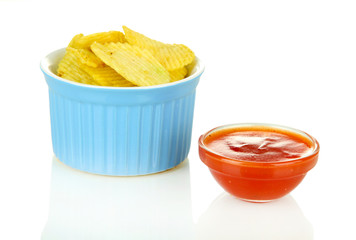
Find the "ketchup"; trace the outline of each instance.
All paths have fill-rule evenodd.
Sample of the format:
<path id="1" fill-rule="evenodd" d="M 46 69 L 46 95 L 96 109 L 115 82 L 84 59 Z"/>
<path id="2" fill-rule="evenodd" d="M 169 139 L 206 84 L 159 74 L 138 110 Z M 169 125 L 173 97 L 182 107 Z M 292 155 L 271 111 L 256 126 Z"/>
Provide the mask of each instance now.
<path id="1" fill-rule="evenodd" d="M 233 128 L 215 132 L 206 137 L 204 142 L 207 147 L 213 151 L 226 157 L 245 161 L 264 162 L 277 162 L 286 161 L 299 158 L 311 152 L 312 148 L 310 141 L 300 135 L 297 135 L 290 132 L 276 131 L 269 131 L 261 127 L 261 128 L 248 129 L 248 128 L 237 131 Z"/>

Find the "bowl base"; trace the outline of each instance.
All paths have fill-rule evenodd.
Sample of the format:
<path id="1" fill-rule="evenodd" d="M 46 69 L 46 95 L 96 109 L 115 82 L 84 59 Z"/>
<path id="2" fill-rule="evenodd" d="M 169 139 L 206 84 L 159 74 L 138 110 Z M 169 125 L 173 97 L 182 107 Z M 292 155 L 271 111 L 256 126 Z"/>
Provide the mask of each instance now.
<path id="1" fill-rule="evenodd" d="M 248 199 L 238 198 L 238 199 L 246 202 L 255 203 L 267 203 L 275 200 L 276 199 L 268 200 L 254 200 Z"/>

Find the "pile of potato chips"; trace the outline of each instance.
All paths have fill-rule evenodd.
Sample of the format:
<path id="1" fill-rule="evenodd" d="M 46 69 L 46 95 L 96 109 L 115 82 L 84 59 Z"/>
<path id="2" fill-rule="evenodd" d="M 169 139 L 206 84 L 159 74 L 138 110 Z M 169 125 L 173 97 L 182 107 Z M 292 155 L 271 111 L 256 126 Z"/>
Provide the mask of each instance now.
<path id="1" fill-rule="evenodd" d="M 124 87 L 145 86 L 149 86 L 167 83 L 177 81 L 185 78 L 188 71 L 186 67 L 194 61 L 195 56 L 192 50 L 182 44 L 166 44 L 149 38 L 124 26 L 123 25 L 124 33 L 117 31 L 112 31 L 92 34 L 85 36 L 81 34 L 76 35 L 71 41 L 66 49 L 66 53 L 58 66 L 57 75 L 66 79 L 86 84 L 105 86 Z"/>

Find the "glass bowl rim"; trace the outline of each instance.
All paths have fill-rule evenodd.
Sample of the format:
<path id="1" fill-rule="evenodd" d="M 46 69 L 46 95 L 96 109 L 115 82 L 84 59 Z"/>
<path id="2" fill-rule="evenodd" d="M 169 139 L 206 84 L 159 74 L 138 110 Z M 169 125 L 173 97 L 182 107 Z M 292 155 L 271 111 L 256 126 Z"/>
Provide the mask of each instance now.
<path id="1" fill-rule="evenodd" d="M 221 162 L 237 166 L 262 167 L 266 168 L 297 164 L 303 162 L 316 156 L 317 156 L 320 150 L 320 146 L 317 140 L 312 136 L 305 132 L 295 128 L 289 127 L 282 125 L 266 123 L 234 123 L 232 124 L 228 124 L 219 126 L 212 129 L 201 135 L 198 142 L 200 147 L 208 153 L 214 156 L 214 161 Z M 209 148 L 203 143 L 205 139 L 210 133 L 224 129 L 243 127 L 243 126 L 267 127 L 267 129 L 277 129 L 284 130 L 298 134 L 303 136 L 307 138 L 311 141 L 313 149 L 307 154 L 300 157 L 289 160 L 282 161 L 268 162 L 258 162 L 254 161 L 242 160 L 237 159 L 228 157 L 216 152 Z"/>

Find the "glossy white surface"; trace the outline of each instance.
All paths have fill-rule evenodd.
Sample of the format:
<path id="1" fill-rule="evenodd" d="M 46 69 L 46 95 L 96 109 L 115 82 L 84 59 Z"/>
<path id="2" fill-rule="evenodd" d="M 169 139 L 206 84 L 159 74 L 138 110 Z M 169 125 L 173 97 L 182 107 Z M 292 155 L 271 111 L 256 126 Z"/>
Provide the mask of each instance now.
<path id="1" fill-rule="evenodd" d="M 150 239 L 197 239 L 201 240 L 226 239 L 313 239 L 313 226 L 304 215 L 294 198 L 289 195 L 274 202 L 258 204 L 241 201 L 226 193 L 221 193 L 213 200 L 208 208 L 200 215 L 195 224 L 193 222 L 190 175 L 188 159 L 177 167 L 162 173 L 136 177 L 114 177 L 102 176 L 81 172 L 66 166 L 53 157 L 52 168 L 49 216 L 43 231 L 41 239 Z"/>
<path id="2" fill-rule="evenodd" d="M 190 187 L 190 174 L 188 160 L 172 170 L 156 174 L 134 177 L 116 177 L 102 176 L 80 172 L 64 165 L 53 157 L 52 164 L 52 173 L 49 217 L 43 232 L 42 239 L 137 239 L 191 239 L 193 235 L 193 224 Z"/>
<path id="3" fill-rule="evenodd" d="M 0 2 L 1 37 L 0 42 L 0 107 L 1 111 L 0 126 L 0 187 L 1 191 L 0 206 L 0 239 L 95 239 L 99 234 L 103 240 L 125 235 L 146 234 L 142 239 L 171 239 L 287 239 L 311 239 L 315 240 L 336 239 L 356 239 L 355 225 L 356 205 L 355 145 L 356 127 L 355 105 L 356 53 L 356 3 L 352 1 L 281 1 L 192 1 L 184 0 L 173 3 L 158 0 L 146 1 L 79 1 L 5 0 Z M 118 29 L 124 24 L 161 41 L 183 43 L 192 48 L 204 63 L 206 68 L 197 90 L 195 115 L 189 161 L 174 173 L 167 172 L 161 176 L 152 175 L 147 182 L 103 177 L 77 172 L 53 160 L 50 134 L 48 90 L 39 66 L 40 60 L 52 50 L 64 47 L 75 34 Z M 254 204 L 242 202 L 224 193 L 198 158 L 197 143 L 199 135 L 219 125 L 241 122 L 266 122 L 293 127 L 309 133 L 319 141 L 321 148 L 318 164 L 295 190 L 285 198 L 266 204 Z M 125 192 L 126 198 L 120 198 L 120 192 Z"/>

